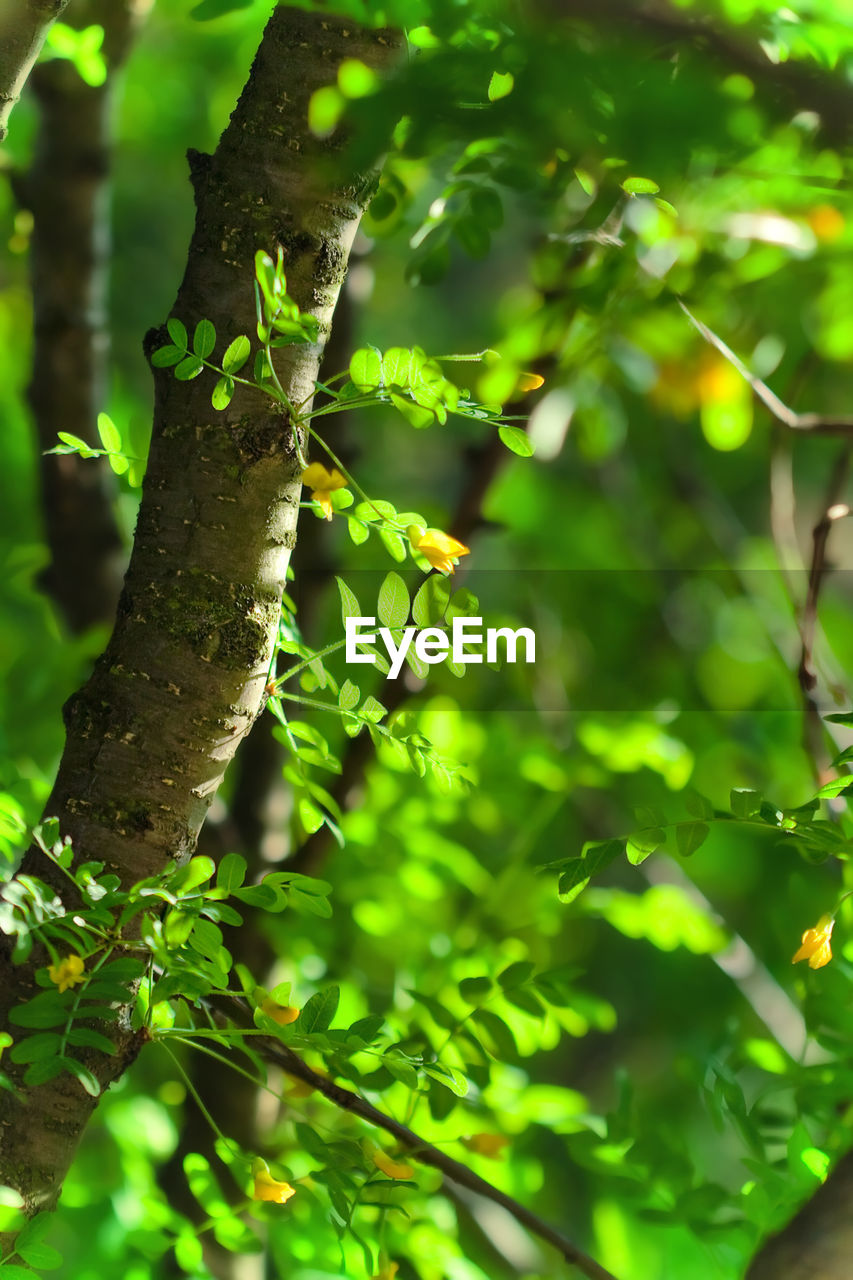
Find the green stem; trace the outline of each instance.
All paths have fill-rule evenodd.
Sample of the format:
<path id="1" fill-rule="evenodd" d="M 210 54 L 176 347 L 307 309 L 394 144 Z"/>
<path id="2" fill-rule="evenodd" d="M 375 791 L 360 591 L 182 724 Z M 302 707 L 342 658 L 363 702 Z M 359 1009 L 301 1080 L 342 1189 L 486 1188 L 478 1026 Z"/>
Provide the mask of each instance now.
<path id="1" fill-rule="evenodd" d="M 215 1121 L 199 1095 L 191 1079 L 177 1057 L 163 1040 L 158 1037 L 158 1041 L 163 1049 L 173 1061 L 183 1079 L 188 1091 L 193 1098 L 201 1113 L 213 1132 L 234 1154 L 239 1159 L 243 1159 L 243 1155 L 233 1142 L 225 1136 Z"/>
<path id="2" fill-rule="evenodd" d="M 268 680 L 268 684 L 274 684 L 276 688 L 280 683 L 290 679 L 311 665 L 312 662 L 318 659 L 322 659 L 345 647 L 346 641 L 337 641 L 312 654 L 311 658 L 305 660 L 276 678 L 273 682 Z"/>
<path id="3" fill-rule="evenodd" d="M 61 1034 L 60 1045 L 57 1052 L 60 1057 L 64 1056 L 67 1038 L 81 1001 L 85 994 L 92 976 L 98 971 L 111 955 L 115 948 L 109 947 L 89 972 L 86 983 L 82 984 L 79 991 L 75 993 L 75 998 L 71 1006 L 65 1025 Z"/>
<path id="4" fill-rule="evenodd" d="M 183 1033 L 172 1037 L 177 1039 L 179 1043 L 184 1043 L 187 1047 L 214 1059 L 248 1080 L 258 1088 L 269 1093 L 281 1102 L 282 1095 L 272 1088 L 268 1083 L 241 1066 L 233 1062 L 225 1056 L 217 1053 L 205 1045 L 196 1043 L 188 1037 L 190 1033 Z M 158 1039 L 163 1033 L 158 1033 Z M 264 1034 L 259 1031 L 255 1034 Z"/>
<path id="5" fill-rule="evenodd" d="M 305 426 L 310 436 L 321 446 L 338 469 L 348 482 L 372 508 L 376 513 L 380 520 L 386 523 L 394 523 L 378 509 L 373 501 L 358 483 L 326 442 L 310 425 L 305 418 Z"/>

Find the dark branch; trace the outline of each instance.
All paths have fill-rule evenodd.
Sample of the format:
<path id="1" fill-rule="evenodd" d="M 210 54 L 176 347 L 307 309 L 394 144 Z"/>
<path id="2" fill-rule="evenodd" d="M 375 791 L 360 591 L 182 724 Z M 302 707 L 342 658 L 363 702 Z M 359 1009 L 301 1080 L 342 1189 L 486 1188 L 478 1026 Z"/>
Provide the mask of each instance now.
<path id="1" fill-rule="evenodd" d="M 390 1134 L 418 1162 L 435 1168 L 454 1183 L 488 1199 L 502 1207 L 530 1232 L 554 1247 L 563 1258 L 591 1280 L 615 1280 L 614 1276 L 543 1219 L 472 1171 L 466 1166 L 427 1142 L 407 1126 L 386 1115 L 357 1094 L 311 1069 L 292 1049 L 277 1040 L 258 1037 L 253 1044 L 266 1058 L 294 1077 L 315 1089 L 339 1108 Z M 250 1010 L 240 999 L 227 1000 L 228 1016 L 243 1026 L 253 1026 Z"/>

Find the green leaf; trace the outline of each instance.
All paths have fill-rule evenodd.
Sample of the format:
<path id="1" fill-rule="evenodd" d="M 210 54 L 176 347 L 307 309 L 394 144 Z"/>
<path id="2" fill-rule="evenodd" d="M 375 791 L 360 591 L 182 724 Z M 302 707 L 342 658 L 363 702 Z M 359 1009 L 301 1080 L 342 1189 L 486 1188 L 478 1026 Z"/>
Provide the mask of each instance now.
<path id="1" fill-rule="evenodd" d="M 685 805 L 688 812 L 692 817 L 702 820 L 713 818 L 714 814 L 714 808 L 704 795 L 695 791 L 689 791 L 685 793 Z"/>
<path id="2" fill-rule="evenodd" d="M 500 438 L 507 448 L 520 457 L 531 457 L 534 453 L 534 447 L 526 433 L 519 428 L 510 426 L 500 426 L 499 431 Z"/>
<path id="3" fill-rule="evenodd" d="M 664 830 L 660 828 L 646 828 L 631 835 L 627 842 L 626 851 L 629 862 L 636 866 L 642 863 L 664 843 L 666 838 Z"/>
<path id="4" fill-rule="evenodd" d="M 297 800 L 297 809 L 300 821 L 306 833 L 312 835 L 324 825 L 325 816 L 322 810 L 307 797 L 303 795 Z"/>
<path id="5" fill-rule="evenodd" d="M 357 706 L 360 699 L 360 689 L 353 683 L 348 678 L 340 688 L 338 701 L 339 707 L 343 710 L 352 710 Z"/>
<path id="6" fill-rule="evenodd" d="M 658 184 L 652 179 L 642 177 L 632 176 L 627 178 L 620 184 L 623 190 L 630 196 L 645 195 L 656 195 L 660 189 Z"/>
<path id="7" fill-rule="evenodd" d="M 108 1055 L 114 1055 L 116 1050 L 113 1042 L 106 1036 L 92 1028 L 77 1026 L 70 1029 L 67 1035 L 67 1042 L 72 1045 L 97 1049 Z"/>
<path id="8" fill-rule="evenodd" d="M 176 379 L 183 381 L 188 381 L 193 379 L 201 373 L 204 367 L 201 360 L 196 355 L 191 355 L 182 360 L 176 367 L 174 372 Z"/>
<path id="9" fill-rule="evenodd" d="M 244 366 L 250 355 L 251 345 L 249 338 L 244 335 L 240 335 L 231 342 L 226 349 L 222 359 L 222 366 L 224 373 L 234 375 Z"/>
<path id="10" fill-rule="evenodd" d="M 325 1031 L 330 1027 L 338 1008 L 340 997 L 340 989 L 336 986 L 332 986 L 312 996 L 301 1010 L 298 1020 L 294 1025 L 297 1030 L 305 1034 Z"/>
<path id="11" fill-rule="evenodd" d="M 167 330 L 175 346 L 186 352 L 188 349 L 188 336 L 187 331 L 183 323 L 179 320 L 171 317 L 167 322 Z"/>
<path id="12" fill-rule="evenodd" d="M 349 536 L 355 545 L 361 545 L 369 538 L 369 527 L 359 520 L 354 518 L 348 518 L 347 523 Z"/>
<path id="13" fill-rule="evenodd" d="M 351 358 L 349 366 L 349 374 L 354 385 L 361 391 L 373 390 L 383 386 L 382 359 L 381 353 L 377 348 L 370 346 L 356 351 Z"/>
<path id="14" fill-rule="evenodd" d="M 760 810 L 762 799 L 761 793 L 755 790 L 734 788 L 730 794 L 730 807 L 734 816 L 743 819 L 749 818 Z"/>
<path id="15" fill-rule="evenodd" d="M 42 1084 L 60 1075 L 64 1068 L 64 1060 L 59 1056 L 46 1059 L 42 1059 L 28 1067 L 24 1076 L 24 1083 L 29 1086 L 34 1086 Z"/>
<path id="16" fill-rule="evenodd" d="M 365 701 L 361 709 L 361 714 L 364 719 L 373 724 L 379 723 L 387 714 L 387 708 L 371 695 Z"/>
<path id="17" fill-rule="evenodd" d="M 48 990 L 39 994 L 25 1004 L 13 1007 L 8 1014 L 9 1020 L 13 1025 L 32 1028 L 47 1028 L 65 1023 L 68 1011 L 67 1004 L 56 990 Z"/>
<path id="18" fill-rule="evenodd" d="M 201 319 L 196 326 L 193 338 L 193 352 L 201 359 L 205 359 L 213 352 L 216 341 L 216 331 L 212 322 L 207 319 Z"/>
<path id="19" fill-rule="evenodd" d="M 345 625 L 347 619 L 351 617 L 361 617 L 365 616 L 357 599 L 354 594 L 344 581 L 340 577 L 336 576 L 336 580 L 341 600 L 342 616 L 342 620 Z"/>
<path id="20" fill-rule="evenodd" d="M 379 531 L 380 540 L 394 560 L 399 563 L 403 563 L 406 559 L 406 543 L 401 534 L 385 526 L 380 526 Z"/>
<path id="21" fill-rule="evenodd" d="M 431 426 L 436 421 L 436 416 L 433 410 L 415 403 L 396 393 L 392 392 L 390 396 L 391 402 L 414 428 L 421 429 Z"/>
<path id="22" fill-rule="evenodd" d="M 174 1246 L 175 1259 L 182 1270 L 193 1274 L 197 1274 L 202 1264 L 203 1258 L 203 1250 L 202 1241 L 194 1234 L 187 1233 L 177 1236 Z"/>
<path id="23" fill-rule="evenodd" d="M 444 622 L 450 598 L 450 589 L 445 580 L 436 576 L 431 576 L 423 584 L 416 593 L 412 606 L 412 615 L 417 625 L 422 628 L 439 625 Z"/>
<path id="24" fill-rule="evenodd" d="M 215 385 L 211 397 L 211 402 L 214 409 L 223 410 L 228 406 L 234 394 L 235 386 L 233 379 L 227 376 L 219 379 Z"/>
<path id="25" fill-rule="evenodd" d="M 217 870 L 216 883 L 218 888 L 222 888 L 230 894 L 244 883 L 248 866 L 247 861 L 243 856 L 236 853 L 230 852 L 223 857 Z"/>
<path id="26" fill-rule="evenodd" d="M 130 464 L 130 460 L 122 455 L 108 454 L 108 461 L 113 472 L 118 475 L 121 475 L 128 471 Z"/>
<path id="27" fill-rule="evenodd" d="M 530 979 L 534 971 L 534 965 L 527 961 L 518 961 L 510 965 L 498 975 L 498 982 L 502 989 L 521 986 Z"/>
<path id="28" fill-rule="evenodd" d="M 105 413 L 99 413 L 97 419 L 98 432 L 105 449 L 110 452 L 119 452 L 122 447 L 121 435 L 111 418 Z"/>
<path id="29" fill-rule="evenodd" d="M 185 894 L 190 892 L 213 877 L 216 867 L 212 859 L 207 856 L 194 856 L 184 866 L 180 868 L 170 877 L 169 886 L 173 893 Z"/>
<path id="30" fill-rule="evenodd" d="M 459 985 L 460 994 L 465 1001 L 472 1005 L 478 1005 L 490 997 L 493 987 L 492 980 L 486 976 L 477 978 L 467 978 L 462 980 Z"/>
<path id="31" fill-rule="evenodd" d="M 592 876 L 602 870 L 623 852 L 624 842 L 617 839 L 588 844 L 580 857 L 568 860 L 560 878 L 558 891 L 561 901 L 568 903 L 574 900 L 584 889 Z"/>
<path id="32" fill-rule="evenodd" d="M 817 798 L 835 798 L 843 794 L 847 793 L 848 789 L 853 788 L 853 775 L 848 774 L 832 780 L 820 787 L 816 794 Z"/>
<path id="33" fill-rule="evenodd" d="M 30 1266 L 39 1270 L 51 1270 L 61 1265 L 63 1259 L 61 1254 L 51 1246 L 44 1244 L 43 1239 L 52 1225 L 53 1214 L 40 1213 L 31 1219 L 15 1239 L 14 1246 L 15 1252 Z"/>
<path id="34" fill-rule="evenodd" d="M 407 988 L 407 993 L 428 1011 L 436 1024 L 446 1030 L 451 1030 L 455 1028 L 458 1020 L 453 1014 L 442 1005 L 440 1001 L 433 997 L 414 989 Z"/>
<path id="35" fill-rule="evenodd" d="M 458 1097 L 465 1097 L 468 1092 L 468 1084 L 461 1072 L 454 1068 L 437 1063 L 424 1064 L 423 1070 L 425 1074 L 447 1088 Z"/>
<path id="36" fill-rule="evenodd" d="M 514 86 L 514 76 L 508 72 L 504 73 L 495 71 L 491 76 L 488 88 L 488 98 L 490 102 L 495 102 L 507 96 L 511 93 Z"/>
<path id="37" fill-rule="evenodd" d="M 487 227 L 478 219 L 471 215 L 460 215 L 454 221 L 454 233 L 460 244 L 467 254 L 474 259 L 481 259 L 487 256 L 491 247 L 491 235 Z"/>
<path id="38" fill-rule="evenodd" d="M 333 913 L 331 905 L 326 898 L 307 893 L 296 887 L 289 889 L 289 903 L 295 910 L 325 919 L 331 918 Z"/>
<path id="39" fill-rule="evenodd" d="M 384 376 L 384 385 L 388 386 L 395 385 L 401 387 L 409 387 L 411 379 L 413 364 L 413 354 L 411 349 L 396 347 L 388 349 L 382 358 L 382 368 Z"/>
<path id="40" fill-rule="evenodd" d="M 709 826 L 703 822 L 692 822 L 690 823 L 681 823 L 676 826 L 676 841 L 679 854 L 684 857 L 690 856 L 704 843 L 710 832 Z"/>
<path id="41" fill-rule="evenodd" d="M 55 1032 L 46 1032 L 39 1034 L 28 1036 L 14 1045 L 9 1054 L 10 1060 L 20 1063 L 29 1063 L 52 1057 L 55 1055 L 61 1043 L 61 1036 Z"/>
<path id="42" fill-rule="evenodd" d="M 93 1072 L 82 1063 L 71 1057 L 67 1057 L 62 1060 L 66 1070 L 77 1078 L 86 1092 L 95 1099 L 100 1095 L 101 1087 Z"/>
<path id="43" fill-rule="evenodd" d="M 390 629 L 404 627 L 409 617 L 410 603 L 409 595 L 405 582 L 397 573 L 391 571 L 386 576 L 380 587 L 377 606 L 377 614 L 383 625 Z"/>
<path id="44" fill-rule="evenodd" d="M 89 458 L 101 456 L 101 451 L 92 448 L 86 441 L 75 435 L 63 431 L 59 431 L 56 436 L 73 451 L 78 452 L 83 458 Z M 53 450 L 50 452 L 55 452 L 59 450 Z"/>
<path id="45" fill-rule="evenodd" d="M 282 910 L 286 905 L 286 896 L 272 886 L 262 883 L 255 885 L 244 885 L 237 889 L 233 890 L 233 896 L 247 905 L 264 910 L 276 912 Z"/>

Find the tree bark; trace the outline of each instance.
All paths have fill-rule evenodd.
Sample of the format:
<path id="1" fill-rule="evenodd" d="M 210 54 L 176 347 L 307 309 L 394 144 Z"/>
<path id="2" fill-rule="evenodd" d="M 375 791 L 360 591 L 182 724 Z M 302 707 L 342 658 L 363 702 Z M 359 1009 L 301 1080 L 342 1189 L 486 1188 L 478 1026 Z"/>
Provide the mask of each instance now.
<path id="1" fill-rule="evenodd" d="M 46 814 L 58 816 L 61 830 L 87 858 L 101 860 L 127 884 L 160 871 L 168 860 L 188 858 L 225 768 L 262 706 L 265 676 L 277 632 L 281 593 L 294 540 L 301 485 L 289 417 L 259 393 L 242 388 L 223 413 L 211 410 L 208 374 L 186 384 L 156 370 L 153 436 L 134 546 L 113 636 L 87 684 L 66 705 L 67 742 Z M 307 127 L 307 105 L 315 89 L 334 80 L 342 59 L 357 58 L 377 70 L 388 66 L 397 50 L 391 34 L 295 9 L 275 8 L 245 88 L 215 155 L 190 158 L 197 213 L 186 271 L 173 311 L 190 329 L 204 316 L 218 331 L 217 351 L 239 333 L 254 333 L 253 261 L 256 250 L 283 248 L 290 295 L 321 320 L 319 343 L 285 348 L 277 371 L 292 403 L 309 398 L 358 219 L 373 187 L 374 176 L 348 172 L 338 142 L 316 140 Z M 17 1098 L 6 1092 L 0 1100 L 0 1181 L 21 1191 L 28 1213 L 53 1205 L 93 1103 L 73 1078 L 60 1077 Z M 37 959 L 13 969 L 6 948 L 0 1015 L 32 994 Z M 139 1038 L 121 1031 L 115 1059 L 97 1055 L 89 1063 L 104 1086 L 119 1074 L 139 1049 Z M 50 881 L 53 867 L 32 850 L 22 869 Z M 166 339 L 160 332 L 148 336 L 149 351 Z"/>
<path id="2" fill-rule="evenodd" d="M 109 336 L 107 317 L 108 269 L 110 249 L 109 177 L 111 150 L 111 121 L 115 79 L 150 0 L 77 0 L 69 14 L 75 26 L 103 25 L 105 34 L 103 50 L 110 74 L 101 86 L 87 84 L 67 59 L 50 60 L 34 68 L 30 85 L 40 111 L 33 165 L 25 176 L 15 182 L 16 196 L 34 217 L 30 257 L 34 319 L 33 377 L 28 391 L 39 444 L 43 515 L 51 563 L 41 577 L 41 586 L 56 602 L 72 632 L 114 619 L 126 558 L 113 513 L 115 487 L 109 466 L 72 455 L 46 455 L 57 442 L 57 431 L 65 430 L 100 448 L 96 425 L 97 413 L 106 407 Z"/>
<path id="3" fill-rule="evenodd" d="M 40 52 L 50 27 L 66 6 L 69 0 L 0 0 L 0 143 L 7 137 L 9 118 Z"/>

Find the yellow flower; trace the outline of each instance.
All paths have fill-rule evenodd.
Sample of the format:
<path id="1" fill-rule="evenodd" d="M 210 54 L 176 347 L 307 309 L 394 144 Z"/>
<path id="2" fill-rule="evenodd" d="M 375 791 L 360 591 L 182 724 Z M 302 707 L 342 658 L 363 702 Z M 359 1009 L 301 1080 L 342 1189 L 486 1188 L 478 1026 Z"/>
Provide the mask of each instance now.
<path id="1" fill-rule="evenodd" d="M 815 927 L 805 931 L 802 936 L 802 944 L 791 960 L 794 964 L 807 958 L 810 968 L 817 969 L 829 963 L 832 958 L 830 940 L 834 925 L 834 916 L 825 913 L 818 921 Z"/>
<path id="2" fill-rule="evenodd" d="M 396 1274 L 399 1269 L 399 1264 L 395 1262 L 388 1262 L 382 1266 L 378 1274 L 371 1278 L 373 1280 L 394 1280 Z"/>
<path id="3" fill-rule="evenodd" d="M 530 372 L 521 372 L 516 383 L 515 392 L 523 394 L 538 389 L 544 385 L 544 378 L 537 374 Z"/>
<path id="4" fill-rule="evenodd" d="M 328 470 L 325 466 L 317 462 L 312 462 L 302 473 L 302 484 L 312 489 L 312 500 L 318 502 L 323 511 L 325 519 L 331 520 L 333 513 L 331 498 L 332 492 L 347 487 L 347 481 L 337 469 Z"/>
<path id="5" fill-rule="evenodd" d="M 377 1149 L 372 1152 L 371 1158 L 375 1166 L 389 1178 L 398 1179 L 408 1179 L 414 1176 L 414 1168 L 404 1161 L 396 1161 L 381 1149 Z"/>
<path id="6" fill-rule="evenodd" d="M 253 1162 L 252 1171 L 254 1180 L 251 1198 L 255 1200 L 283 1204 L 295 1193 L 296 1189 L 286 1181 L 280 1181 L 273 1178 L 265 1161 L 257 1157 Z"/>
<path id="7" fill-rule="evenodd" d="M 72 954 L 48 967 L 48 974 L 50 978 L 58 987 L 60 993 L 85 980 L 84 974 L 85 964 L 83 958 L 76 954 Z"/>
<path id="8" fill-rule="evenodd" d="M 821 204 L 811 209 L 806 216 L 806 220 L 817 239 L 824 242 L 833 242 L 843 234 L 845 227 L 844 217 L 833 205 Z"/>
<path id="9" fill-rule="evenodd" d="M 286 1026 L 296 1021 L 299 1016 L 300 1010 L 293 1006 L 284 1006 L 277 1003 L 268 996 L 261 1004 L 260 1009 L 279 1025 Z"/>
<path id="10" fill-rule="evenodd" d="M 428 561 L 432 567 L 445 574 L 452 574 L 459 557 L 470 553 L 470 549 L 456 539 L 437 529 L 422 529 L 416 525 L 411 525 L 406 529 L 412 548 L 420 552 Z"/>
<path id="11" fill-rule="evenodd" d="M 461 1144 L 473 1153 L 496 1159 L 502 1159 L 502 1149 L 509 1144 L 509 1139 L 503 1135 L 490 1133 L 481 1133 L 459 1139 Z"/>

